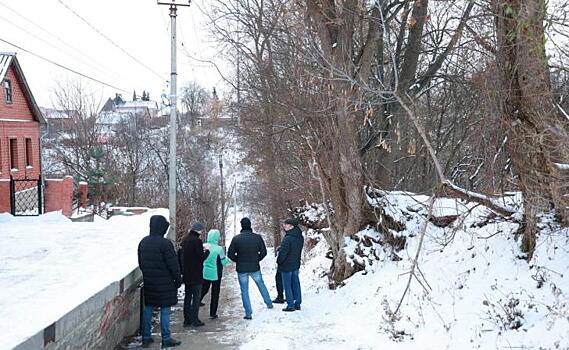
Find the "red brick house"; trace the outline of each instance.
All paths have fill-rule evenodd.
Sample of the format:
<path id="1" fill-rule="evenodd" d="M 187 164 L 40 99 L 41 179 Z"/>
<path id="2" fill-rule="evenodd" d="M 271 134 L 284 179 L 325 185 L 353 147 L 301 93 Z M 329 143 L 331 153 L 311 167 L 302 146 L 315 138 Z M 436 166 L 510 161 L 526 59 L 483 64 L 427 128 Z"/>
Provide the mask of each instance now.
<path id="1" fill-rule="evenodd" d="M 1 84 L 0 91 L 0 180 L 12 177 L 16 179 L 37 179 L 41 173 L 40 144 L 40 129 L 46 122 L 39 108 L 36 103 L 19 64 L 15 53 L 0 53 L 0 80 Z"/>

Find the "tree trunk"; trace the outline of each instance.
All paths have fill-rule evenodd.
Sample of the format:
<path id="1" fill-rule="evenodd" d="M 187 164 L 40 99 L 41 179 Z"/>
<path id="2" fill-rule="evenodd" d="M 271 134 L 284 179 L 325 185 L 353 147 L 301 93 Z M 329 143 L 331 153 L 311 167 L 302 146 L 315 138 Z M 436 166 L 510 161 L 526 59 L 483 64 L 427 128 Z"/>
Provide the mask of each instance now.
<path id="1" fill-rule="evenodd" d="M 318 44 L 322 50 L 323 58 L 322 62 L 323 80 L 328 87 L 327 99 L 330 106 L 330 115 L 322 125 L 319 137 L 325 141 L 326 163 L 322 164 L 329 176 L 326 184 L 334 212 L 331 216 L 331 231 L 327 238 L 333 252 L 333 262 L 330 273 L 331 284 L 335 285 L 355 273 L 355 267 L 349 263 L 344 249 L 345 239 L 359 231 L 364 223 L 364 180 L 358 123 L 363 112 L 361 104 L 362 92 L 359 85 L 368 81 L 373 58 L 379 40 L 379 28 L 377 21 L 379 10 L 377 2 L 372 4 L 371 13 L 368 17 L 360 17 L 360 11 L 370 4 L 360 0 L 348 0 L 337 3 L 327 1 L 307 0 L 307 12 L 318 35 Z M 356 29 L 359 25 L 366 29 L 365 40 L 361 41 L 355 40 Z"/>
<path id="2" fill-rule="evenodd" d="M 524 199 L 524 220 L 522 248 L 527 254 L 528 261 L 532 258 L 535 248 L 537 229 L 537 215 L 552 208 L 564 223 L 569 223 L 567 191 L 566 177 L 555 163 L 567 163 L 569 155 L 569 136 L 567 122 L 560 114 L 553 102 L 550 90 L 548 63 L 545 53 L 545 40 L 543 23 L 546 12 L 545 0 L 495 0 L 494 5 L 498 48 L 497 53 L 497 64 L 500 72 L 498 88 L 498 101 L 502 120 L 506 126 L 508 137 L 507 148 L 511 156 L 514 167 L 519 176 L 519 183 Z"/>
<path id="3" fill-rule="evenodd" d="M 340 93 L 336 97 L 336 116 L 333 127 L 334 133 L 332 148 L 334 153 L 331 158 L 336 160 L 332 166 L 332 179 L 329 191 L 334 211 L 332 218 L 333 241 L 331 245 L 334 257 L 334 261 L 331 271 L 331 278 L 333 282 L 338 283 L 351 276 L 356 270 L 347 261 L 344 249 L 346 238 L 359 231 L 362 227 L 364 215 L 364 195 L 363 191 L 364 181 L 362 163 L 358 148 L 358 136 L 355 123 L 356 119 L 349 101 L 353 96 L 347 83 L 338 89 Z"/>

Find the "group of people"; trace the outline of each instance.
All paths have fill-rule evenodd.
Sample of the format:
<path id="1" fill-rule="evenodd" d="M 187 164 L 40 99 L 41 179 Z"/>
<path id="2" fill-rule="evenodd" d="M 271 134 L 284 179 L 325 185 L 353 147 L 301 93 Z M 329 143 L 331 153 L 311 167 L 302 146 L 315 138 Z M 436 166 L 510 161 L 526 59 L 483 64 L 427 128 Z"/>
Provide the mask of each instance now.
<path id="1" fill-rule="evenodd" d="M 277 297 L 272 301 L 263 280 L 260 263 L 268 253 L 262 236 L 253 232 L 250 219 L 246 218 L 241 219 L 241 232 L 233 238 L 226 254 L 220 243 L 221 234 L 219 230 L 213 229 L 208 232 L 205 245 L 202 240 L 204 228 L 200 222 L 195 222 L 182 240 L 177 255 L 172 243 L 164 237 L 170 224 L 163 216 L 155 215 L 150 218 L 150 234 L 141 240 L 138 247 L 138 262 L 143 275 L 144 287 L 144 304 L 141 331 L 143 347 L 149 347 L 154 340 L 150 334 L 153 308 L 160 308 L 160 323 L 163 348 L 181 345 L 180 341 L 171 337 L 170 320 L 171 307 L 177 304 L 177 291 L 183 283 L 185 287 L 184 309 L 184 326 L 199 327 L 205 325 L 199 318 L 199 308 L 205 295 L 211 290 L 210 319 L 218 318 L 217 314 L 223 269 L 231 261 L 235 262 L 243 306 L 245 312 L 244 319 L 251 320 L 253 312 L 248 291 L 250 277 L 255 283 L 268 309 L 273 309 L 273 303 L 286 303 L 285 312 L 289 312 L 301 310 L 302 298 L 299 271 L 304 240 L 296 219 L 288 218 L 281 223 L 285 234 L 278 249 L 276 277 Z"/>

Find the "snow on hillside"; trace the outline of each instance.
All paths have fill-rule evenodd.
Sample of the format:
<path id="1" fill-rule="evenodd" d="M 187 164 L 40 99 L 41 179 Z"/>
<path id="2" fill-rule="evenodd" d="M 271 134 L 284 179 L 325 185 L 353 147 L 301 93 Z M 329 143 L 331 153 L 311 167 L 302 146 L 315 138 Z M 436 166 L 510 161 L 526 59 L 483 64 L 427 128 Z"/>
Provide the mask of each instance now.
<path id="1" fill-rule="evenodd" d="M 418 276 L 421 284 L 415 278 L 398 314 L 393 314 L 407 285 L 411 263 L 417 249 L 421 226 L 426 216 L 426 196 L 412 196 L 401 192 L 385 194 L 380 200 L 387 205 L 387 211 L 405 225 L 405 229 L 396 233 L 407 238 L 405 249 L 394 253 L 374 243 L 382 235 L 370 229 L 357 234 L 359 242 L 347 239 L 347 248 L 365 269 L 346 281 L 345 285 L 335 290 L 328 290 L 325 274 L 331 261 L 324 257 L 327 249 L 323 240 L 306 252 L 301 274 L 303 293 L 302 312 L 284 313 L 279 308 L 259 312 L 248 327 L 249 337 L 241 349 L 398 349 L 569 349 L 569 230 L 556 228 L 549 217 L 542 217 L 541 230 L 535 255 L 530 263 L 520 259 L 519 242 L 513 238 L 519 224 L 501 219 L 489 219 L 487 208 L 450 199 L 438 199 L 434 206 L 434 216 L 460 215 L 451 225 L 444 228 L 429 223 L 420 260 Z M 263 265 L 263 273 L 274 297 L 274 260 L 270 254 Z M 519 196 L 504 199 L 511 205 Z M 352 253 L 358 249 L 364 258 Z M 367 257 L 377 255 L 378 260 Z"/>
<path id="2" fill-rule="evenodd" d="M 136 216 L 117 216 L 107 220 L 99 219 L 92 223 L 74 223 L 59 213 L 50 213 L 37 217 L 14 217 L 8 214 L 0 214 L 0 286 L 0 349 L 11 349 L 29 337 L 40 331 L 110 284 L 124 277 L 137 266 L 137 246 L 141 238 L 148 234 L 149 220 L 151 215 L 159 214 L 169 217 L 166 209 L 151 209 L 147 213 Z"/>

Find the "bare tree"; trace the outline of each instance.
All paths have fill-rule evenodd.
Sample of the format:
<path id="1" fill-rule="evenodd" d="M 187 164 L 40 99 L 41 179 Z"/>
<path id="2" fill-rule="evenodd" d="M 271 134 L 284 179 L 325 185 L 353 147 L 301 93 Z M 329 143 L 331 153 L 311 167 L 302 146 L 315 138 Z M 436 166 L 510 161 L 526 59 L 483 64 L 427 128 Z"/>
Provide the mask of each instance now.
<path id="1" fill-rule="evenodd" d="M 537 214 L 552 207 L 565 224 L 569 224 L 568 174 L 560 164 L 569 164 L 569 121 L 559 111 L 552 98 L 548 62 L 545 47 L 544 21 L 546 14 L 546 6 L 544 0 L 495 0 L 492 4 L 494 9 L 497 43 L 497 63 L 499 75 L 499 83 L 498 104 L 502 120 L 506 126 L 508 141 L 507 145 L 515 169 L 519 177 L 519 185 L 524 195 L 524 219 L 522 247 L 530 260 L 535 249 L 537 229 Z"/>
<path id="2" fill-rule="evenodd" d="M 200 86 L 198 82 L 194 81 L 187 82 L 182 88 L 181 97 L 180 101 L 183 107 L 186 111 L 187 117 L 187 122 L 193 127 L 196 123 L 196 118 L 200 116 L 204 113 L 204 107 L 206 103 L 207 99 L 207 93 L 204 88 Z"/>

